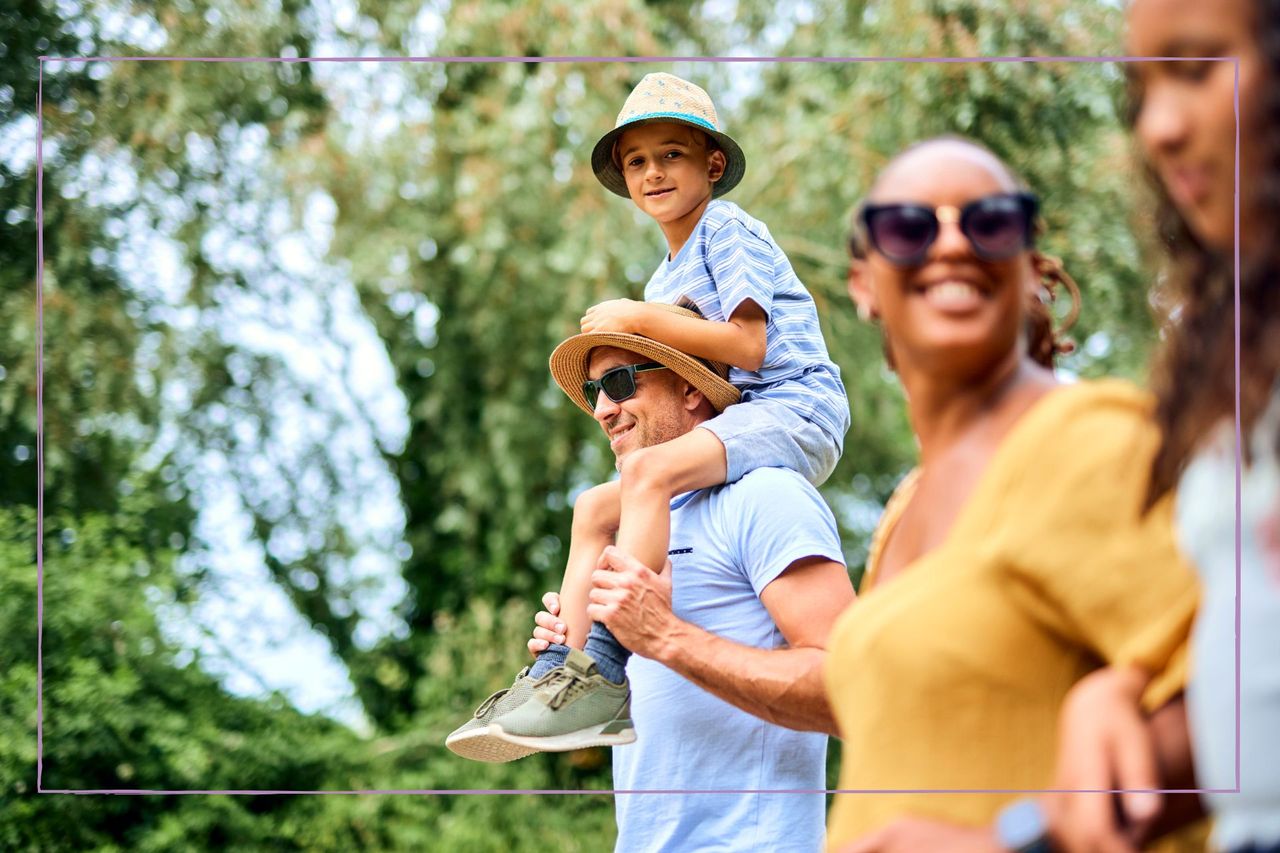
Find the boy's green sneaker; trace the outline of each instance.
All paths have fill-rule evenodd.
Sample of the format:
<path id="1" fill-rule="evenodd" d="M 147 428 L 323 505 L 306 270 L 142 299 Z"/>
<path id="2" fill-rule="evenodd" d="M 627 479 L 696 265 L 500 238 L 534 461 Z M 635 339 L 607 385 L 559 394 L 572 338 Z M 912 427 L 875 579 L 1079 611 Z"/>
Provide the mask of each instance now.
<path id="1" fill-rule="evenodd" d="M 490 723 L 496 717 L 520 706 L 530 697 L 536 684 L 544 683 L 549 675 L 537 680 L 528 677 L 529 667 L 525 667 L 518 674 L 511 687 L 496 692 L 483 701 L 474 713 L 472 718 L 456 729 L 446 739 L 445 744 L 454 754 L 473 760 L 487 762 L 506 762 L 522 758 L 539 750 L 521 746 L 493 737 L 490 733 Z"/>
<path id="2" fill-rule="evenodd" d="M 564 666 L 558 667 L 540 680 L 523 704 L 494 718 L 488 729 L 492 736 L 515 746 L 540 751 L 566 751 L 588 747 L 628 744 L 637 739 L 630 717 L 630 692 L 628 683 L 616 684 L 600 676 L 594 661 L 582 651 L 574 649 L 569 652 Z"/>

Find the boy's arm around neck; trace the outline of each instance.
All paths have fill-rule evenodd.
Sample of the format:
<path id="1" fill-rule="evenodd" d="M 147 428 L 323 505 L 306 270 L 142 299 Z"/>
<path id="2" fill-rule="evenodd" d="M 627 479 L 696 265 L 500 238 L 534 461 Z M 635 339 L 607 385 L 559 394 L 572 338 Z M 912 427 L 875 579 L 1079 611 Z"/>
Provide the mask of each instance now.
<path id="1" fill-rule="evenodd" d="M 767 318 L 763 309 L 752 300 L 745 300 L 726 322 L 717 322 L 679 316 L 647 304 L 641 303 L 644 310 L 637 313 L 635 333 L 651 338 L 693 356 L 723 362 L 747 371 L 757 371 L 763 365 L 766 351 L 766 326 Z"/>

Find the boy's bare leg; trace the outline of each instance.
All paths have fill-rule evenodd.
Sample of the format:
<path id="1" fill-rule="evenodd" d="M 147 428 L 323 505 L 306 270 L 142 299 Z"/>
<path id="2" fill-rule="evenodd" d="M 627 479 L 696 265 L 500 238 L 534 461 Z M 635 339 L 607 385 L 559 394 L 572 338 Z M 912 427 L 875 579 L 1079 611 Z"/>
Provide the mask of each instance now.
<path id="1" fill-rule="evenodd" d="M 621 468 L 621 517 L 616 539 L 618 547 L 655 571 L 661 571 L 667 558 L 670 533 L 670 499 L 676 495 L 689 491 L 723 484 L 727 477 L 727 460 L 724 445 L 716 435 L 707 429 L 696 428 L 673 440 L 635 451 L 624 459 Z"/>
<path id="2" fill-rule="evenodd" d="M 612 683 L 624 682 L 628 652 L 604 625 L 592 624 L 587 612 L 592 575 L 602 550 L 616 538 L 620 547 L 659 572 L 667 559 L 670 519 L 670 498 L 676 494 L 723 483 L 727 472 L 725 450 L 718 437 L 706 430 L 696 429 L 674 440 L 635 451 L 623 460 L 621 481 L 590 488 L 575 502 L 573 531 L 568 563 L 561 591 L 560 621 L 566 625 L 566 643 L 541 654 L 532 672 L 539 677 L 561 663 L 568 650 L 563 646 L 582 648 L 596 664 L 600 673 Z M 618 527 L 624 517 L 637 534 L 627 543 Z"/>
<path id="3" fill-rule="evenodd" d="M 726 450 L 714 433 L 698 428 L 669 442 L 632 451 L 622 462 L 620 488 L 611 493 L 603 486 L 585 493 L 575 506 L 573 543 L 562 594 L 561 616 L 570 636 L 581 636 L 571 624 L 580 620 L 568 611 L 579 610 L 584 617 L 598 550 L 591 547 L 613 519 L 608 507 L 620 506 L 617 544 L 657 572 L 666 562 L 670 525 L 670 498 L 679 493 L 723 483 L 727 475 Z M 617 745 L 634 741 L 635 733 L 630 718 L 630 692 L 625 670 L 630 654 L 602 623 L 591 624 L 582 653 L 554 644 L 541 654 L 530 675 L 541 679 L 540 668 L 551 673 L 553 656 L 563 656 L 560 673 L 536 689 L 525 702 L 495 718 L 487 731 L 494 739 L 521 749 L 562 750 L 591 745 Z M 571 694 L 567 690 L 571 684 L 582 688 Z"/>
<path id="4" fill-rule="evenodd" d="M 584 647 L 591 622 L 587 612 L 592 573 L 605 547 L 614 543 L 620 516 L 620 483 L 613 481 L 593 487 L 580 495 L 575 503 L 570 548 L 560 592 L 560 619 L 565 625 L 566 645 L 580 649 Z"/>

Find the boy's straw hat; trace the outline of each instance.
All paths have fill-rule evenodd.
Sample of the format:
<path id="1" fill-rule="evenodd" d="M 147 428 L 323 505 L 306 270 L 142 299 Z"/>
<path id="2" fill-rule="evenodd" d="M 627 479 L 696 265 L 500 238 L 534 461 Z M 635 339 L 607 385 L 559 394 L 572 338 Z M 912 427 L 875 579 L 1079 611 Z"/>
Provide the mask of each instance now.
<path id="1" fill-rule="evenodd" d="M 555 381 L 577 406 L 590 415 L 595 414 L 587 400 L 582 387 L 586 380 L 589 355 L 594 348 L 605 346 L 616 347 L 642 355 L 669 368 L 702 392 L 718 412 L 740 400 L 740 392 L 726 380 L 730 368 L 727 364 L 695 358 L 664 344 L 640 335 L 608 332 L 592 332 L 572 336 L 556 347 L 550 358 L 550 370 Z M 696 312 L 673 305 L 650 303 L 660 308 L 684 316 L 702 319 Z"/>
<path id="2" fill-rule="evenodd" d="M 614 148 L 619 137 L 630 127 L 659 122 L 674 122 L 702 130 L 714 139 L 724 153 L 727 162 L 724 174 L 713 186 L 713 197 L 720 197 L 738 184 L 745 172 L 745 156 L 737 143 L 721 130 L 714 105 L 710 97 L 703 89 L 674 75 L 660 72 L 646 75 L 630 94 L 617 118 L 615 128 L 603 136 L 594 147 L 591 159 L 594 174 L 607 189 L 625 198 L 629 198 L 625 180 L 614 159 Z"/>

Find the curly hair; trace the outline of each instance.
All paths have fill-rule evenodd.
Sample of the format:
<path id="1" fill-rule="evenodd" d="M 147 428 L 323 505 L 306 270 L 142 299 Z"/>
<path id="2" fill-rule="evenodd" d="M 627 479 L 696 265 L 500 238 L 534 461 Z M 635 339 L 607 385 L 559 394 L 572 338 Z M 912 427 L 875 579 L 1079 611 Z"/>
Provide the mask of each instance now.
<path id="1" fill-rule="evenodd" d="M 1233 258 L 1209 247 L 1196 238 L 1150 167 L 1146 170 L 1158 196 L 1157 232 L 1170 257 L 1171 269 L 1155 294 L 1166 336 L 1153 364 L 1151 385 L 1157 397 L 1155 419 L 1161 430 L 1161 444 L 1152 463 L 1147 498 L 1148 508 L 1173 489 L 1201 440 L 1215 425 L 1235 413 L 1235 303 Z M 1241 259 L 1239 290 L 1239 385 L 1241 425 L 1246 435 L 1266 407 L 1280 372 L 1280 243 L 1267 241 Z M 1251 221 L 1280 224 L 1280 84 L 1280 0 L 1253 0 L 1259 51 L 1263 67 L 1252 126 L 1240 128 L 1242 136 L 1252 134 L 1262 149 L 1262 174 L 1250 175 L 1242 190 L 1241 209 Z M 1133 127 L 1141 106 L 1141 94 L 1131 90 L 1128 118 Z M 1276 452 L 1280 454 L 1280 437 L 1272 439 Z"/>
<path id="2" fill-rule="evenodd" d="M 1078 286 L 1067 272 L 1061 260 L 1036 250 L 1031 253 L 1032 264 L 1040 278 L 1045 296 L 1041 298 L 1033 298 L 1025 324 L 1028 344 L 1028 353 L 1035 362 L 1049 369 L 1054 366 L 1057 356 L 1074 352 L 1075 343 L 1065 336 L 1065 332 L 1072 327 L 1079 314 L 1082 300 Z M 1056 329 L 1053 323 L 1053 318 L 1048 305 L 1056 300 L 1059 286 L 1065 287 L 1072 300 L 1072 305 L 1067 316 Z"/>

